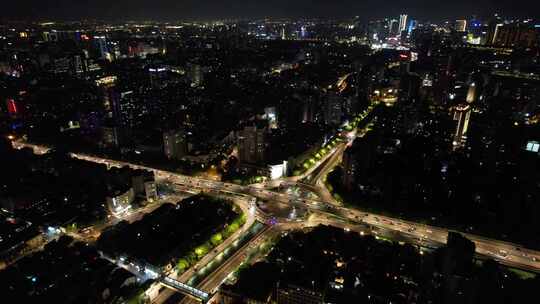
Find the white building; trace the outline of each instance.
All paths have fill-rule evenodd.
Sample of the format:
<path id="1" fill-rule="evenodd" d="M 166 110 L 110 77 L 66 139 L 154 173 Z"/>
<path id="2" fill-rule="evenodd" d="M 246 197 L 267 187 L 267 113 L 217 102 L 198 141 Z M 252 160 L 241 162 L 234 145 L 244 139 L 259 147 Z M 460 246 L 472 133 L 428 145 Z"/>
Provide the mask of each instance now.
<path id="1" fill-rule="evenodd" d="M 106 197 L 107 206 L 112 215 L 118 215 L 123 213 L 130 209 L 135 196 L 134 191 L 131 186 L 127 191 L 123 192 L 119 191 L 110 196 Z"/>
<path id="2" fill-rule="evenodd" d="M 278 164 L 272 165 L 268 165 L 269 175 L 272 180 L 287 176 L 288 164 L 288 162 L 284 160 L 283 162 Z"/>

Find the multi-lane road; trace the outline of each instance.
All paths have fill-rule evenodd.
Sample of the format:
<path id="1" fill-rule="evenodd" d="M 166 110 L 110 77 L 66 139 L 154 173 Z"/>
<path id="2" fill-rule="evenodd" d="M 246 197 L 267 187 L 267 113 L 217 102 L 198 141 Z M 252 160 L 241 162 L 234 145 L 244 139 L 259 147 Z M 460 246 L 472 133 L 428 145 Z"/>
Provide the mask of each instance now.
<path id="1" fill-rule="evenodd" d="M 280 228 L 266 227 L 241 248 L 201 282 L 197 285 L 197 289 L 209 291 L 211 294 L 216 292 L 218 287 L 225 281 L 230 274 L 239 268 L 242 263 L 246 260 L 251 250 L 254 250 L 268 240 L 274 237 L 280 232 Z M 195 304 L 200 303 L 196 300 L 191 298 L 186 298 L 179 303 L 186 304 Z"/>
<path id="2" fill-rule="evenodd" d="M 420 239 L 426 240 L 442 244 L 446 243 L 447 229 L 441 228 L 365 212 L 354 209 L 341 207 L 321 200 L 301 199 L 295 196 L 266 189 L 260 185 L 246 186 L 192 177 L 140 165 L 72 152 L 72 157 L 116 167 L 127 166 L 137 169 L 142 169 L 154 171 L 157 180 L 168 181 L 178 185 L 208 191 L 222 191 L 253 196 L 261 199 L 301 205 L 316 213 L 330 213 L 349 220 L 362 222 L 385 229 L 413 235 Z M 499 261 L 504 264 L 531 270 L 540 271 L 540 252 L 524 248 L 519 245 L 469 234 L 464 235 L 475 242 L 478 253 Z M 14 143 L 14 147 L 31 147 L 34 151 L 43 153 L 49 148 L 25 143 Z M 334 153 L 341 149 L 339 145 L 323 160 L 318 164 L 323 164 L 330 158 L 334 157 Z M 271 183 L 279 186 L 279 181 Z M 258 210 L 257 214 L 261 215 Z"/>
<path id="3" fill-rule="evenodd" d="M 256 211 L 247 198 L 236 198 L 232 200 L 241 208 L 243 213 L 246 214 L 246 223 L 232 235 L 223 242 L 217 246 L 194 265 L 184 272 L 179 274 L 174 271 L 168 275 L 169 277 L 183 283 L 187 283 L 198 271 L 202 269 L 212 261 L 219 257 L 220 255 L 243 235 L 246 234 L 255 222 L 258 216 Z M 153 301 L 153 303 L 162 303 L 175 293 L 175 291 L 168 289 L 164 289 Z M 198 288 L 202 290 L 210 290 L 208 289 L 204 289 Z"/>
<path id="4" fill-rule="evenodd" d="M 192 177 L 144 166 L 84 154 L 72 153 L 72 157 L 116 167 L 128 166 L 137 169 L 142 169 L 154 171 L 157 181 L 170 183 L 186 189 L 195 189 L 206 192 L 223 193 L 239 197 L 251 196 L 270 202 L 276 201 L 305 207 L 313 214 L 317 215 L 319 219 L 316 223 L 337 226 L 347 229 L 359 231 L 368 228 L 375 231 L 380 230 L 404 236 L 412 242 L 419 245 L 428 244 L 445 244 L 449 230 L 442 228 L 361 211 L 336 205 L 335 202 L 324 200 L 325 196 L 318 200 L 300 198 L 294 195 L 273 191 L 268 187 L 276 187 L 282 183 L 295 183 L 290 179 L 285 179 L 278 181 L 272 181 L 266 184 L 260 184 L 246 186 Z M 519 245 L 464 233 L 464 235 L 475 243 L 477 254 L 493 259 L 510 266 L 540 272 L 540 252 L 524 248 Z M 316 172 L 317 166 L 308 173 L 317 175 L 312 180 L 316 182 L 339 160 L 338 155 L 345 149 L 345 144 L 340 144 L 317 163 L 323 166 Z M 282 229 L 298 227 L 305 227 L 315 224 L 309 221 L 288 223 L 286 222 L 280 225 Z M 46 147 L 38 147 L 24 143 L 17 143 L 14 147 L 31 147 L 38 153 L 46 152 Z M 256 208 L 253 212 L 253 218 L 264 222 L 269 217 Z M 206 290 L 212 290 L 218 279 L 210 280 L 214 282 L 202 287 Z M 189 275 L 185 274 L 180 277 L 180 281 L 184 281 Z M 228 273 L 223 269 L 222 275 Z M 207 259 L 212 259 L 212 253 Z M 245 208 L 250 208 L 246 204 Z M 213 272 L 209 277 L 213 277 Z M 208 289 L 203 287 L 213 287 Z"/>

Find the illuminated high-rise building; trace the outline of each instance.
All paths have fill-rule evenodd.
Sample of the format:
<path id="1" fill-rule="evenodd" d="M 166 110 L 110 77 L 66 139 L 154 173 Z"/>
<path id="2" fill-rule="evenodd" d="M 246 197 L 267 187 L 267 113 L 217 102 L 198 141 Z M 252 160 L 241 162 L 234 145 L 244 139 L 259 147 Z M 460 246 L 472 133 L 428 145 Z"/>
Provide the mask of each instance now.
<path id="1" fill-rule="evenodd" d="M 490 45 L 492 45 L 496 43 L 500 28 L 504 25 L 501 23 L 499 23 L 494 25 L 489 28 L 488 35 L 486 43 Z"/>
<path id="2" fill-rule="evenodd" d="M 358 162 L 356 158 L 356 155 L 358 144 L 346 149 L 343 154 L 343 158 L 342 163 L 344 170 L 342 177 L 342 182 L 346 189 L 351 190 L 353 189 L 357 174 L 358 168 Z M 358 141 L 354 142 L 357 143 Z"/>
<path id="3" fill-rule="evenodd" d="M 455 30 L 458 32 L 465 32 L 467 27 L 467 20 L 456 20 L 455 26 Z"/>
<path id="4" fill-rule="evenodd" d="M 96 84 L 101 90 L 102 103 L 106 118 L 110 119 L 114 118 L 115 115 L 118 111 L 118 99 L 119 95 L 118 95 L 116 90 L 116 86 L 117 76 L 107 76 L 96 80 Z"/>
<path id="5" fill-rule="evenodd" d="M 392 36 L 394 36 L 398 34 L 399 32 L 399 24 L 398 20 L 394 19 L 388 21 L 388 33 Z"/>
<path id="6" fill-rule="evenodd" d="M 104 36 L 96 36 L 95 35 L 94 40 L 99 52 L 100 58 L 101 59 L 112 61 L 112 57 L 107 43 L 107 38 Z"/>
<path id="7" fill-rule="evenodd" d="M 135 112 L 136 108 L 135 103 L 134 93 L 132 90 L 120 92 L 119 100 L 117 98 L 118 104 L 115 108 L 114 117 L 115 121 L 122 126 L 128 128 L 133 128 L 135 124 Z"/>
<path id="8" fill-rule="evenodd" d="M 278 115 L 276 109 L 276 107 L 266 107 L 264 110 L 265 113 L 263 117 L 268 120 L 268 124 L 270 129 L 277 129 L 278 127 Z"/>
<path id="9" fill-rule="evenodd" d="M 325 105 L 324 118 L 326 125 L 338 125 L 341 123 L 342 111 L 342 97 L 336 92 L 332 91 L 328 93 Z"/>
<path id="10" fill-rule="evenodd" d="M 312 96 L 307 96 L 304 100 L 303 104 L 302 115 L 302 121 L 303 123 L 310 122 L 312 123 L 317 121 L 317 103 L 314 97 Z"/>
<path id="11" fill-rule="evenodd" d="M 85 68 L 85 63 L 82 58 L 81 55 L 75 55 L 73 58 L 73 67 L 72 72 L 73 70 L 74 74 L 79 74 L 84 72 Z"/>
<path id="12" fill-rule="evenodd" d="M 135 196 L 134 191 L 132 187 L 128 187 L 127 189 L 120 189 L 122 188 L 111 190 L 111 193 L 107 196 L 106 200 L 107 206 L 111 214 L 117 215 L 126 212 L 131 206 L 134 200 Z"/>
<path id="13" fill-rule="evenodd" d="M 406 14 L 401 14 L 400 17 L 399 21 L 398 34 L 406 30 L 407 28 L 407 21 L 408 15 Z"/>
<path id="14" fill-rule="evenodd" d="M 19 113 L 19 111 L 17 103 L 14 98 L 8 98 L 6 102 L 7 106 L 8 114 L 12 117 L 14 117 L 18 115 Z"/>
<path id="15" fill-rule="evenodd" d="M 514 23 L 510 24 L 504 24 L 506 25 L 497 24 L 495 28 L 494 35 L 491 42 L 494 45 L 500 47 L 520 47 L 529 48 L 533 47 L 538 46 L 540 42 L 539 35 L 540 30 L 540 26 L 534 26 L 530 24 L 526 23 Z"/>
<path id="16" fill-rule="evenodd" d="M 416 29 L 417 25 L 417 21 L 413 19 L 412 18 L 409 22 L 409 24 L 407 28 L 407 35 L 410 36 L 413 30 Z"/>
<path id="17" fill-rule="evenodd" d="M 102 134 L 101 141 L 102 146 L 107 147 L 118 147 L 120 144 L 120 133 L 117 127 L 115 126 L 111 126 L 107 125 L 101 127 Z"/>
<path id="18" fill-rule="evenodd" d="M 470 105 L 466 104 L 462 104 L 455 107 L 453 119 L 457 122 L 456 133 L 455 131 L 453 143 L 454 147 L 461 147 L 466 139 L 466 135 L 468 128 L 471 113 L 471 109 Z"/>
<path id="19" fill-rule="evenodd" d="M 300 37 L 302 39 L 308 38 L 307 37 L 307 31 L 305 26 L 301 26 Z"/>
<path id="20" fill-rule="evenodd" d="M 169 159 L 174 159 L 179 160 L 183 157 L 188 153 L 188 147 L 186 133 L 182 130 L 171 130 L 163 134 L 163 141 L 164 147 L 163 145 L 165 156 Z"/>
<path id="21" fill-rule="evenodd" d="M 166 84 L 167 75 L 168 71 L 167 68 L 163 67 L 153 67 L 148 69 L 149 73 L 151 87 L 158 89 L 163 88 Z"/>
<path id="22" fill-rule="evenodd" d="M 253 164 L 262 162 L 264 160 L 265 144 L 265 128 L 257 128 L 257 126 L 246 126 L 244 129 L 239 131 L 237 137 L 238 155 L 240 162 Z"/>
<path id="23" fill-rule="evenodd" d="M 503 22 L 504 22 L 501 17 L 497 14 L 495 14 L 495 15 L 488 19 L 487 23 L 486 36 L 485 44 L 489 45 L 493 45 L 497 36 L 500 27 L 503 26 Z"/>
<path id="24" fill-rule="evenodd" d="M 187 74 L 188 78 L 191 82 L 191 86 L 194 87 L 198 87 L 202 85 L 204 80 L 204 72 L 203 68 L 200 64 L 196 63 L 188 63 L 187 68 Z"/>
<path id="25" fill-rule="evenodd" d="M 473 81 L 470 85 L 467 93 L 466 102 L 470 104 L 471 103 L 473 103 L 476 99 L 476 85 Z"/>

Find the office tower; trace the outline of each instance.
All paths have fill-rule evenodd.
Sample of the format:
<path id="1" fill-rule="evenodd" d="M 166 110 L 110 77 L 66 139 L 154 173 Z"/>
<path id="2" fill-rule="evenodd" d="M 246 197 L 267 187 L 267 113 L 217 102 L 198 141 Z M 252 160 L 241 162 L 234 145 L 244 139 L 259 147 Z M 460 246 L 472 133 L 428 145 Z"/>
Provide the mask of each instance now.
<path id="1" fill-rule="evenodd" d="M 349 147 L 344 152 L 342 162 L 343 167 L 342 182 L 343 186 L 350 191 L 365 182 L 369 175 L 368 171 L 373 166 L 376 159 L 377 137 L 371 136 L 365 136 L 361 141 L 357 140 Z"/>
<path id="2" fill-rule="evenodd" d="M 346 149 L 343 154 L 343 158 L 342 162 L 344 171 L 342 177 L 342 183 L 346 189 L 350 191 L 354 186 L 356 179 L 357 172 L 358 166 L 355 153 L 357 149 L 355 149 L 357 145 L 356 146 L 356 141 L 353 146 Z"/>
<path id="3" fill-rule="evenodd" d="M 350 95 L 344 99 L 344 101 L 342 109 L 343 114 L 347 116 L 354 116 L 358 109 L 358 99 L 356 95 Z"/>
<path id="4" fill-rule="evenodd" d="M 470 105 L 466 104 L 462 104 L 455 107 L 453 119 L 457 122 L 456 131 L 454 137 L 453 143 L 454 147 L 458 147 L 462 146 L 466 139 L 466 135 L 468 128 L 471 112 Z"/>
<path id="5" fill-rule="evenodd" d="M 73 70 L 74 74 L 80 74 L 84 72 L 85 71 L 85 67 L 84 62 L 81 57 L 81 55 L 75 55 L 73 58 Z"/>
<path id="6" fill-rule="evenodd" d="M 198 87 L 202 85 L 204 80 L 204 73 L 203 68 L 200 64 L 194 63 L 188 63 L 187 68 L 187 75 L 192 87 Z"/>
<path id="7" fill-rule="evenodd" d="M 459 32 L 466 32 L 467 24 L 467 20 L 456 20 L 455 26 L 455 30 Z"/>
<path id="8" fill-rule="evenodd" d="M 305 123 L 309 122 L 311 123 L 316 122 L 316 110 L 317 106 L 315 98 L 312 96 L 307 96 L 304 100 L 303 104 L 302 115 L 302 122 Z"/>
<path id="9" fill-rule="evenodd" d="M 266 107 L 264 110 L 265 114 L 264 115 L 264 120 L 265 118 L 268 122 L 270 128 L 273 129 L 277 129 L 278 127 L 278 116 L 277 112 L 276 107 Z"/>
<path id="10" fill-rule="evenodd" d="M 540 43 L 539 35 L 540 31 L 538 26 L 534 26 L 527 23 L 514 23 L 512 24 L 504 24 L 506 25 L 498 24 L 496 26 L 492 40 L 492 44 L 496 46 L 503 47 L 520 47 L 529 48 L 534 47 L 539 45 Z"/>
<path id="11" fill-rule="evenodd" d="M 152 88 L 157 88 L 155 89 L 163 88 L 166 84 L 167 73 L 167 69 L 164 67 L 154 67 L 148 69 L 149 73 L 150 83 Z"/>
<path id="12" fill-rule="evenodd" d="M 417 21 L 413 19 L 412 18 L 409 22 L 407 29 L 407 35 L 410 36 L 413 30 L 416 29 L 417 25 Z"/>
<path id="13" fill-rule="evenodd" d="M 112 61 L 112 57 L 107 44 L 107 38 L 104 36 L 95 36 L 94 39 L 96 46 L 97 46 L 100 57 L 100 59 L 104 59 L 107 60 Z"/>
<path id="14" fill-rule="evenodd" d="M 403 105 L 408 105 L 413 103 L 419 99 L 419 92 L 422 81 L 419 75 L 406 73 L 402 76 L 399 84 L 398 97 L 398 102 Z"/>
<path id="15" fill-rule="evenodd" d="M 140 170 L 136 170 L 132 176 L 132 186 L 135 196 L 145 198 L 148 202 L 152 202 L 158 200 L 157 190 L 155 181 L 155 177 L 152 171 Z"/>
<path id="16" fill-rule="evenodd" d="M 303 39 L 307 38 L 307 30 L 305 26 L 301 26 L 300 34 L 300 38 Z"/>
<path id="17" fill-rule="evenodd" d="M 377 42 L 382 41 L 386 39 L 390 33 L 389 30 L 390 22 L 386 19 L 380 19 L 382 20 L 371 21 L 369 22 L 368 27 L 368 38 L 374 42 Z"/>
<path id="18" fill-rule="evenodd" d="M 476 84 L 473 82 L 472 82 L 469 87 L 466 98 L 466 102 L 470 104 L 471 103 L 473 103 L 476 99 Z"/>
<path id="19" fill-rule="evenodd" d="M 265 144 L 265 128 L 257 128 L 257 126 L 247 126 L 243 128 L 245 129 L 239 131 L 237 137 L 238 155 L 240 162 L 253 164 L 262 162 L 264 160 Z"/>
<path id="20" fill-rule="evenodd" d="M 341 123 L 342 111 L 342 99 L 337 92 L 331 91 L 327 94 L 326 98 L 324 115 L 325 123 L 328 125 L 338 125 Z"/>
<path id="21" fill-rule="evenodd" d="M 119 131 L 117 127 L 115 126 L 105 125 L 101 127 L 102 134 L 101 141 L 101 145 L 108 148 L 113 147 L 118 147 L 120 144 L 120 140 Z"/>
<path id="22" fill-rule="evenodd" d="M 133 188 L 128 186 L 123 187 L 125 188 L 118 187 L 110 190 L 110 193 L 107 195 L 106 200 L 107 207 L 110 213 L 114 215 L 118 215 L 125 212 L 131 208 L 131 204 L 134 202 L 135 194 Z"/>
<path id="23" fill-rule="evenodd" d="M 119 146 L 120 142 L 124 142 L 125 139 L 129 138 L 129 132 L 134 126 L 136 122 L 135 115 L 136 106 L 133 91 L 124 90 L 120 91 L 116 84 L 117 80 L 116 76 L 108 76 L 96 80 L 96 84 L 101 91 L 101 101 L 104 115 L 102 128 L 103 130 L 103 137 L 102 142 L 107 146 Z M 91 117 L 87 117 L 88 120 L 83 123 L 85 129 L 92 125 L 96 126 L 95 121 L 91 120 Z"/>
<path id="24" fill-rule="evenodd" d="M 118 106 L 116 106 L 115 116 L 114 118 L 117 123 L 122 126 L 128 128 L 133 128 L 135 124 L 135 100 L 133 91 L 132 90 L 121 92 L 118 101 Z"/>
<path id="25" fill-rule="evenodd" d="M 388 29 L 390 36 L 393 36 L 398 35 L 399 31 L 399 24 L 398 20 L 393 19 L 389 21 L 388 25 Z"/>
<path id="26" fill-rule="evenodd" d="M 399 21 L 398 34 L 406 30 L 407 26 L 407 21 L 408 15 L 406 14 L 401 14 L 400 17 Z"/>
<path id="27" fill-rule="evenodd" d="M 494 45 L 495 44 L 497 40 L 497 36 L 499 32 L 499 29 L 504 25 L 501 23 L 497 23 L 499 24 L 490 24 L 487 35 L 486 44 L 490 45 Z"/>
<path id="28" fill-rule="evenodd" d="M 159 197 L 158 198 L 157 186 L 155 182 L 156 181 L 148 181 L 144 183 L 144 189 L 145 197 L 148 202 L 152 202 L 157 201 Z"/>
<path id="29" fill-rule="evenodd" d="M 102 101 L 102 105 L 105 113 L 105 117 L 111 119 L 114 117 L 115 107 L 117 100 L 118 96 L 116 92 L 116 82 L 117 78 L 114 76 L 107 76 L 96 80 L 95 82 L 97 86 L 101 91 L 100 93 Z"/>
<path id="30" fill-rule="evenodd" d="M 179 160 L 183 158 L 188 152 L 188 144 L 186 135 L 184 130 L 171 130 L 163 133 L 163 137 L 164 151 L 165 155 L 168 159 L 172 159 Z"/>

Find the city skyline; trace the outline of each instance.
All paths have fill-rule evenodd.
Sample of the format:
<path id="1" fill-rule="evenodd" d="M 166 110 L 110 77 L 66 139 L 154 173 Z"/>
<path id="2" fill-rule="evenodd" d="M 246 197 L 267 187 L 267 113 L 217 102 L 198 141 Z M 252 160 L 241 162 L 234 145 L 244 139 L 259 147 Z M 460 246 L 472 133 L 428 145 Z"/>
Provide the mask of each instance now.
<path id="1" fill-rule="evenodd" d="M 64 0 L 43 4 L 28 0 L 23 10 L 10 3 L 10 19 L 20 16 L 27 21 L 0 21 L 0 243 L 0 302 L 78 304 L 299 304 L 350 303 L 449 304 L 461 303 L 534 304 L 540 283 L 540 64 L 540 19 L 511 19 L 522 10 L 533 11 L 535 5 L 492 1 L 441 3 L 419 0 L 404 3 L 342 0 L 337 2 L 311 1 L 259 3 L 236 0 L 226 3 L 208 1 L 133 1 L 73 3 Z M 232 15 L 242 19 L 220 19 Z"/>
<path id="2" fill-rule="evenodd" d="M 364 19 L 374 19 L 389 16 L 398 16 L 403 13 L 413 15 L 422 20 L 438 21 L 473 16 L 485 17 L 498 13 L 507 15 L 511 18 L 538 18 L 539 3 L 526 0 L 509 1 L 505 0 L 482 0 L 473 2 L 462 0 L 448 2 L 420 0 L 400 1 L 389 1 L 381 2 L 373 0 L 362 1 L 342 0 L 335 2 L 301 0 L 292 2 L 281 0 L 269 2 L 262 2 L 247 0 L 235 0 L 224 2 L 205 0 L 200 1 L 188 0 L 181 1 L 163 0 L 154 1 L 128 0 L 111 1 L 98 0 L 91 3 L 82 3 L 78 1 L 59 0 L 52 3 L 48 1 L 29 0 L 22 2 L 9 2 L 4 4 L 0 17 L 7 20 L 64 20 L 69 21 L 82 19 L 99 20 L 148 20 L 169 21 L 185 19 L 189 20 L 236 19 L 268 18 L 347 18 L 358 16 Z"/>

